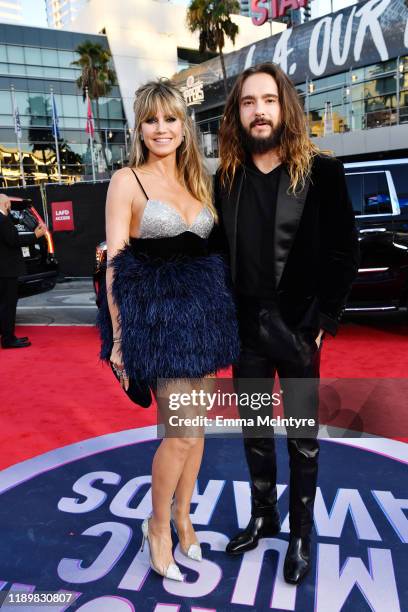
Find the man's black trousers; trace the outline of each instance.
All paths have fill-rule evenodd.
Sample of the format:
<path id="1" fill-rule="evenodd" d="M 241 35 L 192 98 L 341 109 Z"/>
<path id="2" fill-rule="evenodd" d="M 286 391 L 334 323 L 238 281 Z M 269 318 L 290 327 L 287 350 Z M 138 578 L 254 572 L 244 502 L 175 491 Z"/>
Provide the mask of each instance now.
<path id="1" fill-rule="evenodd" d="M 317 426 L 307 431 L 307 437 L 300 437 L 296 429 L 288 432 L 287 444 L 289 455 L 290 474 L 289 507 L 290 532 L 300 538 L 310 533 L 313 523 L 313 510 L 317 481 L 319 445 L 317 439 L 318 399 L 318 387 L 320 364 L 320 350 L 314 340 L 320 330 L 300 327 L 289 327 L 283 320 L 276 303 L 272 300 L 257 300 L 247 298 L 238 300 L 238 312 L 241 340 L 241 354 L 234 371 L 236 389 L 240 392 L 247 386 L 253 390 L 253 384 L 238 379 L 270 379 L 258 382 L 259 391 L 272 393 L 273 379 L 278 373 L 283 393 L 284 417 L 314 418 Z M 252 512 L 254 516 L 266 516 L 277 501 L 275 445 L 273 435 L 262 437 L 262 430 L 252 437 L 250 431 L 244 431 L 244 446 L 251 478 Z M 254 417 L 253 410 L 240 405 L 240 418 Z M 271 406 L 262 410 L 262 415 L 271 414 Z M 308 379 L 301 382 L 293 379 Z"/>
<path id="2" fill-rule="evenodd" d="M 0 277 L 0 332 L 2 335 L 2 342 L 5 343 L 12 341 L 14 337 L 16 315 L 18 279 L 15 277 L 10 278 L 4 277 Z"/>

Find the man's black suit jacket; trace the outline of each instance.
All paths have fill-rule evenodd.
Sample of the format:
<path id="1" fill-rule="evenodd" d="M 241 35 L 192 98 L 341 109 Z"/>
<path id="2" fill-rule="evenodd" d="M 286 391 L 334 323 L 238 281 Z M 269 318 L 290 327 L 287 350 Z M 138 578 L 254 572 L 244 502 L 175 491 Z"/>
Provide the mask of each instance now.
<path id="1" fill-rule="evenodd" d="M 19 235 L 18 231 L 9 215 L 5 215 L 0 212 L 0 277 L 7 278 L 12 278 L 20 276 L 25 273 L 25 266 L 21 248 L 22 245 L 34 244 L 36 240 L 35 235 L 25 236 L 23 237 Z"/>
<path id="2" fill-rule="evenodd" d="M 282 316 L 289 325 L 310 327 L 317 331 L 320 327 L 335 336 L 350 289 L 358 270 L 359 253 L 358 238 L 352 206 L 347 190 L 343 165 L 338 159 L 324 155 L 316 155 L 313 161 L 311 172 L 303 190 L 294 195 L 288 193 L 290 179 L 287 168 L 283 165 L 278 192 L 274 233 L 274 268 L 271 272 L 274 276 L 278 302 Z M 215 177 L 215 204 L 219 217 L 219 223 L 213 235 L 213 247 L 225 250 L 229 256 L 233 285 L 237 275 L 237 229 L 239 205 L 245 179 L 245 166 L 238 169 L 231 187 L 222 186 L 218 171 Z"/>

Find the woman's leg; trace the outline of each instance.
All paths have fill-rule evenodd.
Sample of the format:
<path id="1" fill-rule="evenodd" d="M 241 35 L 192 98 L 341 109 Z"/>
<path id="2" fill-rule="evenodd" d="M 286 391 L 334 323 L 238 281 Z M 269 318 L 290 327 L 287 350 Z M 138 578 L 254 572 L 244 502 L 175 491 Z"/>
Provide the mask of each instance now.
<path id="1" fill-rule="evenodd" d="M 149 523 L 149 531 L 152 557 L 155 565 L 163 571 L 174 561 L 172 553 L 172 543 L 170 525 L 170 508 L 174 493 L 184 472 L 188 457 L 192 453 L 197 454 L 194 446 L 200 447 L 201 440 L 197 438 L 165 438 L 161 443 L 153 459 L 152 474 L 152 499 L 153 513 Z"/>
<path id="2" fill-rule="evenodd" d="M 195 484 L 196 483 L 202 460 L 204 448 L 204 439 L 205 431 L 203 427 L 197 427 L 194 433 L 197 438 L 197 442 L 189 452 L 187 459 L 175 492 L 175 502 L 173 506 L 173 515 L 176 525 L 181 548 L 187 552 L 191 544 L 197 543 L 197 539 L 190 518 L 190 506 Z M 214 382 L 215 374 L 211 374 L 200 381 L 198 389 L 211 394 L 214 390 Z M 202 416 L 206 416 L 205 406 L 200 406 L 199 412 Z"/>
<path id="3" fill-rule="evenodd" d="M 203 433 L 200 427 L 169 427 L 169 417 L 175 414 L 183 418 L 189 418 L 200 415 L 201 410 L 195 406 L 182 406 L 177 412 L 169 410 L 169 396 L 173 393 L 190 393 L 194 387 L 190 381 L 175 381 L 166 385 L 165 389 L 160 389 L 156 396 L 162 422 L 165 428 L 166 434 L 154 456 L 152 468 L 152 502 L 153 512 L 149 524 L 149 531 L 152 557 L 155 564 L 158 568 L 163 570 L 174 561 L 172 554 L 172 544 L 170 527 L 171 509 L 171 502 L 181 480 L 181 497 L 183 508 L 188 507 L 188 516 L 192 493 L 201 461 L 203 449 Z M 197 540 L 194 535 L 189 545 Z M 193 466 L 189 467 L 191 459 Z"/>
<path id="4" fill-rule="evenodd" d="M 192 496 L 202 460 L 204 445 L 204 437 L 199 437 L 196 444 L 190 450 L 183 470 L 177 485 L 175 492 L 175 502 L 173 508 L 173 515 L 176 525 L 181 548 L 185 551 L 189 550 L 190 545 L 196 543 L 197 539 L 190 518 L 190 505 Z"/>

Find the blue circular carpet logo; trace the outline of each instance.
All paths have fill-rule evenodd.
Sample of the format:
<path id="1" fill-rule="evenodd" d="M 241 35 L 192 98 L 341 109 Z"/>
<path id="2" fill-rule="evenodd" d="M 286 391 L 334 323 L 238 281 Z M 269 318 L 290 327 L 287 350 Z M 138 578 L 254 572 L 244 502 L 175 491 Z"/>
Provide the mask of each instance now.
<path id="1" fill-rule="evenodd" d="M 323 441 L 321 445 L 319 484 L 315 507 L 315 532 L 313 536 L 314 567 L 301 586 L 295 587 L 284 583 L 282 572 L 288 537 L 288 459 L 285 439 L 277 439 L 279 508 L 284 519 L 280 536 L 261 540 L 257 548 L 240 557 L 228 557 L 224 551 L 229 538 L 246 525 L 250 514 L 250 491 L 241 439 L 207 439 L 203 463 L 192 504 L 192 519 L 203 550 L 204 561 L 198 563 L 181 555 L 175 539 L 175 557 L 184 575 L 184 583 L 163 579 L 149 568 L 148 547 L 141 553 L 141 522 L 151 511 L 150 473 L 152 457 L 158 444 L 153 427 L 111 434 L 62 448 L 4 470 L 0 480 L 0 595 L 26 594 L 26 603 L 16 607 L 5 601 L 1 610 L 46 610 L 94 612 L 125 612 L 136 610 L 161 612 L 211 610 L 284 610 L 328 612 L 355 612 L 368 610 L 394 612 L 408 610 L 408 583 L 406 579 L 408 528 L 407 446 L 397 441 L 374 439 Z M 62 595 L 52 607 L 32 603 L 35 594 L 48 591 Z"/>

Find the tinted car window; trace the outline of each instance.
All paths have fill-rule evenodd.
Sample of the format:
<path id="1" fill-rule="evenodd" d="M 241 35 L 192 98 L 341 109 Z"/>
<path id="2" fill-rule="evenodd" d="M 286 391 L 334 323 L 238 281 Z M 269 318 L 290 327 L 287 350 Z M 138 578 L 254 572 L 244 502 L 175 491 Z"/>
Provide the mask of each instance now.
<path id="1" fill-rule="evenodd" d="M 389 166 L 389 167 L 396 190 L 399 201 L 401 212 L 408 212 L 408 164 L 399 164 L 397 165 Z"/>
<path id="2" fill-rule="evenodd" d="M 392 214 L 392 208 L 389 190 L 385 172 L 382 171 L 378 172 L 372 172 L 363 174 L 364 196 L 364 207 L 363 214 L 367 215 L 384 214 Z"/>
<path id="3" fill-rule="evenodd" d="M 355 173 L 346 175 L 347 186 L 355 214 L 362 215 L 393 214 L 389 188 L 385 171 L 380 171 L 372 171 Z"/>
<path id="4" fill-rule="evenodd" d="M 25 209 L 21 211 L 16 211 L 12 210 L 10 213 L 15 220 L 16 227 L 19 232 L 33 232 L 35 228 L 38 224 L 37 220 L 35 218 L 28 210 Z"/>
<path id="5" fill-rule="evenodd" d="M 363 201 L 362 194 L 362 185 L 363 183 L 362 178 L 363 174 L 347 174 L 346 179 L 348 190 L 352 203 L 353 209 L 356 214 L 362 214 L 362 205 Z"/>

